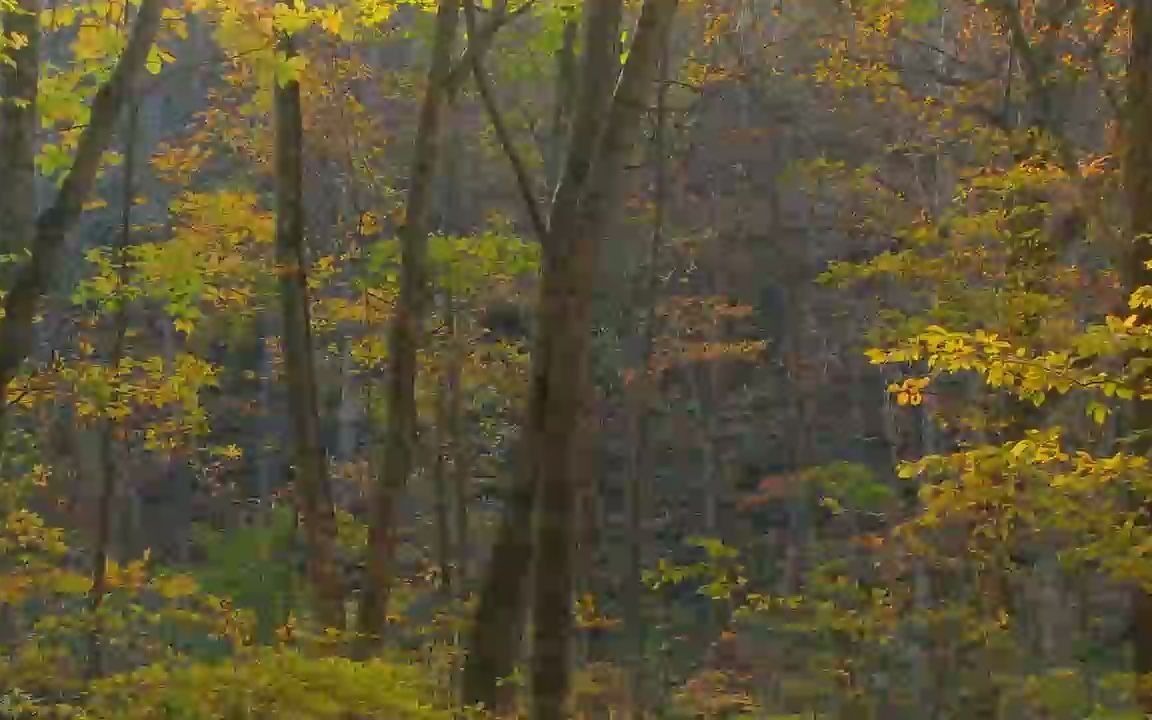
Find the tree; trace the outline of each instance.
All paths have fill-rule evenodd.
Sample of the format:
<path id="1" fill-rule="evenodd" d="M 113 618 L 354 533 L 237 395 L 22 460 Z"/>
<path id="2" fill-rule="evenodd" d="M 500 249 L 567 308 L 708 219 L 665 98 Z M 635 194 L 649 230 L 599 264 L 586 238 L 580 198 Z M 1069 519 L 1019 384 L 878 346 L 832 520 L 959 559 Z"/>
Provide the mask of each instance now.
<path id="1" fill-rule="evenodd" d="M 532 715 L 539 720 L 565 717 L 569 688 L 570 640 L 573 617 L 573 568 L 575 501 L 579 480 L 580 427 L 591 392 L 588 375 L 591 301 L 600 246 L 620 205 L 625 157 L 639 135 L 640 122 L 649 103 L 664 47 L 678 3 L 674 0 L 648 0 L 643 6 L 627 60 L 620 71 L 616 45 L 623 3 L 607 0 L 585 5 L 585 43 L 581 65 L 581 90 L 566 167 L 550 213 L 537 318 L 538 336 L 533 356 L 532 387 L 526 432 L 531 483 L 540 489 L 535 543 L 536 565 L 533 614 Z"/>
<path id="2" fill-rule="evenodd" d="M 0 90 L 3 94 L 0 103 L 0 184 L 7 189 L 0 201 L 0 218 L 5 218 L 0 253 L 19 254 L 32 244 L 36 209 L 35 159 L 36 147 L 36 131 L 38 124 L 37 98 L 39 83 L 39 2 L 35 0 L 22 0 L 3 14 L 1 27 L 6 34 L 23 38 L 23 45 L 9 51 L 9 62 L 0 62 Z M 0 272 L 0 278 L 7 276 L 7 272 Z"/>
<path id="3" fill-rule="evenodd" d="M 338 556 L 338 531 L 321 431 L 316 374 L 313 356 L 312 330 L 307 271 L 308 263 L 305 241 L 303 170 L 304 139 L 299 80 L 294 77 L 282 82 L 278 77 L 274 93 L 276 221 L 276 255 L 283 323 L 283 347 L 289 409 L 291 420 L 297 505 L 307 541 L 307 568 L 318 620 L 326 627 L 341 629 L 345 626 L 345 598 Z M 294 43 L 288 32 L 281 32 L 277 46 L 287 60 L 296 57 Z"/>
<path id="4" fill-rule="evenodd" d="M 400 230 L 401 250 L 400 294 L 395 308 L 390 337 L 388 400 L 388 422 L 385 435 L 383 469 L 374 504 L 368 548 L 368 583 L 363 592 L 358 626 L 365 642 L 378 646 L 386 630 L 390 589 L 394 581 L 394 561 L 397 543 L 395 509 L 413 470 L 418 421 L 415 394 L 417 351 L 421 341 L 429 290 L 426 262 L 430 209 L 441 148 L 442 118 L 452 81 L 453 57 L 460 11 L 460 0 L 441 0 L 438 5 L 432 52 L 418 125 L 406 199 L 403 224 Z M 470 46 L 468 52 L 476 52 L 475 46 Z"/>
<path id="5" fill-rule="evenodd" d="M 674 1 L 645 2 L 626 64 L 620 68 L 618 42 L 623 3 L 607 0 L 586 3 L 583 8 L 584 43 L 579 70 L 579 91 L 563 171 L 549 211 L 537 321 L 522 473 L 510 495 L 473 624 L 464 676 L 464 701 L 502 709 L 508 702 L 497 689 L 512 669 L 519 637 L 520 615 L 529 560 L 534 560 L 533 717 L 543 718 L 564 717 L 568 692 L 574 582 L 574 528 L 580 463 L 578 438 L 590 391 L 587 374 L 591 300 L 600 245 L 619 206 L 625 155 L 636 140 L 677 5 Z M 535 540 L 530 546 L 522 530 L 535 504 Z"/>
<path id="6" fill-rule="evenodd" d="M 1131 248 L 1127 264 L 1127 286 L 1130 293 L 1152 284 L 1152 138 L 1152 7 L 1145 3 L 1135 3 L 1131 11 L 1131 39 L 1127 84 L 1125 177 L 1125 182 L 1130 218 L 1130 236 Z M 1134 671 L 1142 677 L 1137 697 L 1144 712 L 1152 712 L 1152 684 L 1148 679 L 1152 673 L 1152 596 L 1146 587 L 1136 591 L 1133 614 Z M 1151 446 L 1148 435 L 1152 430 L 1152 401 L 1143 397 L 1136 399 L 1131 428 L 1139 440 L 1138 450 L 1146 454 Z M 1149 323 L 1152 319 L 1148 308 L 1138 308 L 1142 322 Z"/>
<path id="7" fill-rule="evenodd" d="M 120 112 L 147 60 L 159 27 L 164 0 L 142 0 L 127 43 L 109 78 L 99 88 L 91 103 L 90 119 L 79 140 L 74 159 L 51 205 L 36 216 L 34 229 L 26 227 L 31 216 L 21 210 L 16 218 L 0 217 L 0 222 L 14 238 L 32 238 L 30 258 L 18 268 L 4 298 L 4 316 L 0 320 L 0 396 L 6 397 L 8 389 L 23 362 L 33 350 L 35 335 L 35 315 L 41 299 L 56 272 L 68 232 L 77 222 L 100 168 L 102 156 L 110 144 Z M 27 53 L 21 56 L 25 65 L 19 72 L 20 78 L 36 78 L 35 55 Z M 4 148 L 6 156 L 26 161 L 28 148 Z M 4 426 L 7 415 L 7 401 L 0 403 L 0 429 Z M 7 136 L 21 143 L 32 142 L 31 138 L 18 134 Z"/>

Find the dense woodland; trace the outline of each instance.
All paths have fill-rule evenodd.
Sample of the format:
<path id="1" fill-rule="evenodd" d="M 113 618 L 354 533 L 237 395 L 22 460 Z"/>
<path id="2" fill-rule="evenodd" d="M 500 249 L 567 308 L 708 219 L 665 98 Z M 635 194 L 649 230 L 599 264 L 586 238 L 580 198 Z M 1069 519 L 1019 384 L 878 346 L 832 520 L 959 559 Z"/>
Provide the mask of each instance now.
<path id="1" fill-rule="evenodd" d="M 0 718 L 382 720 L 484 719 L 1136 720 L 1152 714 L 1152 3 L 1145 0 L 0 0 Z"/>

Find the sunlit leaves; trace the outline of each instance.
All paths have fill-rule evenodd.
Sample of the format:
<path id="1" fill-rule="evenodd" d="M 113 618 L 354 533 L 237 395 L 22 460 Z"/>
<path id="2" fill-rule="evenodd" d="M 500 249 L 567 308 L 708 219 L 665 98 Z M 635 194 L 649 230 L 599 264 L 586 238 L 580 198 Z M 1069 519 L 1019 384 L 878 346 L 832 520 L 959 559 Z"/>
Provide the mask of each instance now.
<path id="1" fill-rule="evenodd" d="M 202 717 L 216 717 L 238 707 L 275 717 L 337 720 L 352 712 L 404 720 L 446 720 L 455 716 L 450 711 L 438 709 L 429 702 L 431 691 L 419 668 L 380 660 L 359 662 L 337 657 L 315 657 L 288 647 L 254 649 L 225 662 L 178 665 L 163 663 L 103 680 L 94 685 L 89 703 L 98 717 L 115 717 L 127 720 L 150 720 L 168 717 L 170 707 Z"/>
<path id="2" fill-rule="evenodd" d="M 270 213 L 261 207 L 254 193 L 220 191 L 207 193 L 186 193 L 173 201 L 169 210 L 175 221 L 172 236 L 164 241 L 139 243 L 128 249 L 128 272 L 133 284 L 119 288 L 120 269 L 108 248 L 92 250 L 87 256 L 95 272 L 79 286 L 73 298 L 77 303 L 92 303 L 99 307 L 114 307 L 122 297 L 151 299 L 160 302 L 181 331 L 191 332 L 207 308 L 243 311 L 249 307 L 254 285 L 268 277 L 267 244 L 271 242 L 274 221 Z"/>
<path id="3" fill-rule="evenodd" d="M 170 53 L 163 50 L 154 45 L 150 50 L 149 54 L 146 60 L 145 67 L 148 72 L 154 75 L 159 74 L 165 65 L 174 61 L 175 57 Z"/>
<path id="4" fill-rule="evenodd" d="M 277 31 L 292 35 L 300 32 L 309 26 L 312 21 L 312 13 L 302 0 L 295 0 L 291 3 L 277 2 L 273 7 L 274 26 Z"/>
<path id="5" fill-rule="evenodd" d="M 178 145 L 161 142 L 157 147 L 150 161 L 150 169 L 164 181 L 174 183 L 187 182 L 192 179 L 195 175 L 213 155 L 213 151 L 196 144 Z"/>
<path id="6" fill-rule="evenodd" d="M 397 3 L 386 0 L 359 0 L 356 4 L 356 9 L 358 13 L 358 22 L 369 29 L 380 25 L 389 19 L 395 11 Z"/>
<path id="7" fill-rule="evenodd" d="M 275 76 L 277 84 L 284 85 L 300 81 L 302 74 L 308 63 L 307 57 L 302 55 L 288 55 L 278 51 L 275 56 Z"/>
<path id="8" fill-rule="evenodd" d="M 923 404 L 923 393 L 931 380 L 928 378 L 906 378 L 902 382 L 889 385 L 888 391 L 896 395 L 898 404 L 903 406 L 906 405 L 917 406 Z"/>
<path id="9" fill-rule="evenodd" d="M 69 567 L 64 559 L 68 551 L 62 530 L 47 525 L 41 516 L 25 509 L 8 513 L 0 523 L 0 607 L 9 613 L 18 608 L 28 631 L 11 637 L 0 666 L 4 679 L 48 699 L 86 686 L 73 652 L 98 628 L 112 638 L 108 646 L 128 650 L 135 664 L 159 663 L 153 667 L 161 671 L 167 662 L 180 664 L 189 639 L 221 642 L 239 648 L 248 634 L 248 620 L 217 598 L 204 594 L 194 580 L 179 573 L 153 574 L 148 555 L 124 563 L 109 561 L 104 568 L 105 597 L 96 613 L 82 599 L 92 591 L 92 575 Z M 122 685 L 124 676 L 114 676 L 100 686 L 102 693 Z M 53 705 L 50 710 L 64 712 L 65 708 Z M 50 713 L 47 705 L 35 714 Z"/>
<path id="10" fill-rule="evenodd" d="M 436 235 L 429 239 L 429 260 L 437 285 L 456 295 L 470 295 L 487 288 L 496 288 L 535 272 L 540 262 L 539 246 L 522 238 L 498 232 L 488 232 L 476 235 L 461 237 Z M 394 240 L 387 240 L 374 245 L 367 260 L 370 271 L 390 285 L 398 279 L 398 248 Z"/>
<path id="11" fill-rule="evenodd" d="M 79 359 L 57 368 L 51 376 L 16 383 L 12 392 L 18 394 L 20 404 L 31 409 L 38 405 L 50 406 L 65 401 L 72 403 L 80 423 L 110 420 L 125 426 L 137 425 L 135 434 L 142 448 L 152 451 L 167 453 L 185 445 L 188 438 L 197 436 L 207 429 L 208 416 L 201 400 L 202 391 L 217 384 L 217 371 L 212 365 L 194 355 L 182 353 L 170 359 L 154 356 L 139 358 L 127 357 L 111 367 L 88 358 Z M 157 411 L 162 411 L 161 418 L 156 420 Z"/>
<path id="12" fill-rule="evenodd" d="M 955 332 L 933 326 L 891 348 L 869 350 L 867 355 L 874 364 L 923 362 L 934 376 L 969 372 L 978 374 L 989 388 L 1006 392 L 1039 406 L 1052 395 L 1065 395 L 1074 391 L 1086 392 L 1098 398 L 1087 406 L 1087 413 L 1100 423 L 1111 413 L 1103 400 L 1130 400 L 1136 397 L 1152 397 L 1152 386 L 1145 377 L 1145 369 L 1138 358 L 1131 358 L 1125 370 L 1108 372 L 1092 366 L 1098 357 L 1119 357 L 1128 351 L 1152 349 L 1152 335 L 1148 327 L 1137 323 L 1135 318 L 1108 317 L 1103 324 L 1087 327 L 1081 335 L 1068 338 L 1072 350 L 1033 351 L 1013 344 L 985 331 Z M 903 404 L 920 404 L 912 401 L 922 393 L 927 381 L 916 380 L 914 388 L 906 381 L 893 385 L 889 390 L 898 394 Z"/>

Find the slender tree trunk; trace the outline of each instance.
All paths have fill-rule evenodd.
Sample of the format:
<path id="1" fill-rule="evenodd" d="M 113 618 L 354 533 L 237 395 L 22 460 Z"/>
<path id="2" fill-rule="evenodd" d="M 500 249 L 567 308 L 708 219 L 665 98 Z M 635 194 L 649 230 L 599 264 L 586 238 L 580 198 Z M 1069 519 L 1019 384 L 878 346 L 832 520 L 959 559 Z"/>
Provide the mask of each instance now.
<path id="1" fill-rule="evenodd" d="M 27 39 L 27 45 L 6 51 L 11 63 L 0 62 L 0 189 L 0 255 L 18 256 L 30 247 L 35 237 L 37 208 L 35 163 L 36 143 L 35 133 L 38 126 L 37 100 L 39 81 L 39 0 L 19 0 L 0 19 L 0 31 L 7 35 L 19 34 Z M 6 445 L 6 381 L 0 388 L 0 472 L 3 468 Z M 9 288 L 14 268 L 5 260 L 0 260 L 0 289 Z"/>
<path id="2" fill-rule="evenodd" d="M 446 322 L 449 331 L 448 360 L 446 369 L 445 388 L 448 406 L 447 419 L 448 424 L 447 431 L 448 450 L 451 454 L 451 483 L 456 571 L 460 594 L 466 594 L 470 573 L 469 512 L 470 480 L 472 465 L 472 454 L 466 434 L 462 385 L 462 375 L 464 356 L 467 351 L 460 334 L 459 317 L 456 310 L 454 298 L 449 297 L 446 309 Z"/>
<path id="3" fill-rule="evenodd" d="M 1125 180 L 1128 197 L 1132 238 L 1132 247 L 1127 270 L 1129 290 L 1152 284 L 1152 271 L 1146 265 L 1152 258 L 1152 3 L 1134 2 L 1131 12 L 1131 45 L 1128 72 L 1128 102 L 1126 124 Z M 1144 676 L 1137 693 L 1140 706 L 1145 713 L 1152 713 L 1152 593 L 1147 588 L 1141 588 L 1135 594 L 1133 612 L 1134 672 Z M 1147 434 L 1152 427 L 1152 401 L 1136 400 L 1133 416 L 1133 432 Z M 1151 447 L 1145 436 L 1137 448 L 1146 454 Z M 1147 309 L 1140 310 L 1142 323 L 1152 322 Z"/>
<path id="4" fill-rule="evenodd" d="M 624 595 L 624 617 L 631 645 L 628 659 L 632 701 L 632 717 L 639 720 L 647 715 L 649 696 L 645 681 L 648 662 L 646 655 L 648 640 L 647 626 L 644 621 L 642 600 L 645 590 L 642 577 L 647 536 L 644 529 L 644 519 L 650 511 L 649 489 L 653 486 L 654 464 L 651 424 L 657 381 L 652 368 L 656 337 L 657 308 L 660 290 L 660 266 L 664 248 L 668 190 L 667 151 L 667 81 L 670 73 L 668 46 L 666 42 L 661 59 L 653 135 L 654 199 L 653 227 L 645 265 L 641 303 L 642 311 L 640 349 L 632 394 L 632 443 L 626 492 L 628 517 L 628 573 Z"/>
<path id="5" fill-rule="evenodd" d="M 1074 150 L 1063 123 L 1059 110 L 1055 72 L 1057 40 L 1061 31 L 1080 2 L 1066 2 L 1051 6 L 1038 23 L 1044 24 L 1044 33 L 1038 42 L 1033 42 L 1026 27 L 1021 4 L 1018 0 L 992 0 L 987 4 L 994 12 L 1008 39 L 1012 58 L 1020 68 L 1027 97 L 1028 124 L 1047 133 L 1055 146 L 1056 160 L 1068 172 L 1074 174 L 1077 168 Z"/>
<path id="6" fill-rule="evenodd" d="M 81 134 L 72 166 L 64 178 L 51 206 L 37 216 L 34 230 L 8 224 L 8 218 L 0 218 L 0 224 L 15 237 L 32 237 L 31 256 L 16 272 L 4 300 L 4 313 L 0 321 L 0 398 L 4 398 L 22 363 L 32 352 L 35 341 L 35 318 L 41 299 L 58 267 L 67 234 L 77 221 L 97 175 L 103 154 L 111 142 L 120 111 L 137 77 L 143 69 L 158 29 L 164 0 L 141 0 L 128 42 L 109 78 L 98 90 L 91 103 L 89 122 Z M 0 432 L 5 427 L 6 403 L 0 401 Z"/>
<path id="7" fill-rule="evenodd" d="M 359 621 L 365 649 L 376 647 L 382 642 L 387 621 L 390 592 L 394 580 L 397 537 L 395 508 L 412 472 L 417 429 L 417 412 L 415 399 L 416 361 L 427 296 L 426 260 L 429 211 L 435 173 L 439 158 L 443 109 L 448 97 L 461 0 L 439 0 L 432 56 L 418 126 L 406 204 L 405 223 L 400 232 L 402 248 L 401 286 L 391 331 L 388 388 L 388 421 L 384 443 L 384 467 L 373 508 L 374 514 L 369 533 L 368 582 L 362 593 Z"/>
<path id="8" fill-rule="evenodd" d="M 118 482 L 116 427 L 118 420 L 108 418 L 103 421 L 100 431 L 100 464 L 101 486 L 97 507 L 95 549 L 91 572 L 92 585 L 89 593 L 88 606 L 92 624 L 88 639 L 86 675 L 90 679 L 98 677 L 104 673 L 102 606 L 107 592 L 107 574 Z M 124 142 L 124 170 L 121 203 L 121 231 L 116 249 L 117 275 L 116 298 L 117 304 L 114 322 L 114 340 L 108 360 L 109 367 L 116 368 L 124 356 L 128 321 L 127 300 L 123 292 L 128 283 L 127 250 L 131 237 L 131 222 L 135 182 L 137 107 L 134 100 L 128 114 Z"/>
<path id="9" fill-rule="evenodd" d="M 259 389 L 257 402 L 260 408 L 260 416 L 255 429 L 259 444 L 255 472 L 255 482 L 258 501 L 257 522 L 264 527 L 270 527 L 273 520 L 273 495 L 276 484 L 282 476 L 280 459 L 273 452 L 279 423 L 274 407 L 275 363 L 271 338 L 275 331 L 268 327 L 271 323 L 265 314 L 259 321 L 259 343 L 260 353 L 258 375 Z"/>
<path id="10" fill-rule="evenodd" d="M 339 398 L 336 412 L 337 416 L 337 438 L 334 456 L 343 462 L 351 462 L 356 458 L 359 437 L 357 425 L 360 418 L 360 404 L 358 378 L 355 372 L 355 360 L 347 343 L 343 343 L 339 368 L 340 382 Z"/>
<path id="11" fill-rule="evenodd" d="M 434 438 L 433 481 L 438 563 L 440 576 L 440 588 L 447 596 L 452 592 L 454 568 L 453 554 L 451 506 L 451 495 L 449 486 L 448 469 L 450 446 L 450 431 L 451 395 L 449 362 L 441 366 L 436 400 L 436 417 L 434 429 Z M 444 301 L 445 306 L 451 304 L 451 298 L 447 297 Z"/>
<path id="12" fill-rule="evenodd" d="M 276 246 L 283 325 L 283 350 L 293 445 L 295 498 L 307 545 L 307 570 L 317 619 L 324 627 L 343 628 L 345 624 L 344 590 L 338 559 L 338 531 L 320 425 L 318 392 L 313 350 L 307 280 L 303 186 L 303 136 L 300 87 L 296 79 L 276 86 L 274 97 L 275 124 Z M 296 54 L 291 38 L 285 34 L 278 41 L 280 51 L 290 57 Z"/>
<path id="13" fill-rule="evenodd" d="M 36 133 L 39 123 L 37 104 L 39 76 L 39 0 L 18 0 L 13 8 L 3 14 L 1 27 L 5 35 L 19 34 L 27 39 L 27 45 L 5 51 L 12 63 L 0 63 L 0 189 L 0 254 L 18 254 L 29 248 L 34 239 L 36 212 L 36 175 L 35 171 Z M 7 263 L 0 263 L 0 279 L 9 276 Z"/>
<path id="14" fill-rule="evenodd" d="M 581 465 L 579 431 L 590 392 L 588 373 L 592 295 L 601 242 L 619 205 L 625 156 L 639 134 L 641 118 L 647 108 L 657 68 L 677 4 L 676 0 L 646 0 L 622 76 L 618 74 L 617 39 L 622 7 L 619 0 L 591 0 L 585 4 L 586 22 L 581 96 L 564 177 L 557 190 L 550 220 L 538 313 L 539 336 L 533 359 L 532 387 L 527 434 L 532 482 L 540 491 L 535 543 L 536 563 L 533 616 L 532 709 L 533 720 L 559 720 L 569 715 L 566 707 L 570 684 L 570 649 L 573 607 L 573 549 L 576 500 Z M 616 87 L 604 120 L 599 119 L 612 86 Z"/>

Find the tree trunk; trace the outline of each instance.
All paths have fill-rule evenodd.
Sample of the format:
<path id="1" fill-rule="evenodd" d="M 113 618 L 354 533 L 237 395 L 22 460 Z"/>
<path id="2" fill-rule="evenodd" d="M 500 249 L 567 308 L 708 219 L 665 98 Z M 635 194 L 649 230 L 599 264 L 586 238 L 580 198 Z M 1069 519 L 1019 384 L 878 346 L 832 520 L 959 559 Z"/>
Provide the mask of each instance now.
<path id="1" fill-rule="evenodd" d="M 39 123 L 36 104 L 39 80 L 39 0 L 17 0 L 14 8 L 3 14 L 2 28 L 5 35 L 20 34 L 28 40 L 24 47 L 7 49 L 11 64 L 0 62 L 0 188 L 4 189 L 0 196 L 0 254 L 19 254 L 29 248 L 34 238 L 36 211 L 36 176 L 35 171 L 36 133 Z M 0 263 L 0 279 L 9 275 L 6 263 Z"/>
<path id="2" fill-rule="evenodd" d="M 513 484 L 506 497 L 497 536 L 479 595 L 479 601 L 471 626 L 462 681 L 462 701 L 467 706 L 480 705 L 498 714 L 511 712 L 515 688 L 503 682 L 513 674 L 522 641 L 522 629 L 527 603 L 526 582 L 532 556 L 532 522 L 536 491 L 531 474 L 521 471 L 515 473 Z"/>
<path id="3" fill-rule="evenodd" d="M 276 86 L 274 98 L 275 127 L 276 245 L 283 327 L 283 350 L 294 453 L 294 488 L 297 507 L 307 544 L 307 570 L 317 620 L 325 627 L 342 629 L 345 624 L 344 590 L 338 560 L 338 532 L 320 426 L 318 392 L 313 352 L 307 281 L 303 194 L 303 137 L 300 85 L 295 79 Z M 291 38 L 285 34 L 278 41 L 280 51 L 291 57 L 296 54 Z"/>
<path id="4" fill-rule="evenodd" d="M 380 646 L 387 623 L 389 597 L 395 571 L 394 562 L 397 540 L 395 507 L 412 473 L 416 438 L 417 410 L 415 401 L 416 359 L 424 317 L 427 292 L 426 261 L 429 212 L 433 182 L 439 157 L 443 108 L 448 97 L 460 7 L 460 0 L 439 0 L 432 56 L 418 126 L 406 204 L 405 224 L 400 231 L 402 250 L 401 286 L 391 331 L 388 388 L 388 421 L 384 443 L 384 466 L 374 505 L 374 515 L 369 533 L 368 580 L 362 594 L 359 623 L 365 650 Z"/>
<path id="5" fill-rule="evenodd" d="M 472 455 L 466 434 L 462 387 L 462 367 L 466 348 L 460 336 L 459 319 L 455 306 L 455 300 L 449 297 L 446 320 L 449 332 L 448 363 L 446 370 L 446 387 L 448 407 L 448 419 L 447 438 L 451 455 L 451 489 L 453 496 L 453 521 L 455 537 L 455 551 L 456 573 L 461 597 L 466 593 L 470 576 L 469 512 L 470 484 L 472 465 Z"/>
<path id="6" fill-rule="evenodd" d="M 57 269 L 67 234 L 79 218 L 101 164 L 101 158 L 111 142 L 121 107 L 144 66 L 158 29 L 164 0 L 142 0 L 128 42 L 109 78 L 98 90 L 90 105 L 90 119 L 80 137 L 72 166 L 62 182 L 52 205 L 37 216 L 34 230 L 9 224 L 9 218 L 0 218 L 0 225 L 15 237 L 32 237 L 31 256 L 18 270 L 4 300 L 4 313 L 0 321 L 0 398 L 4 398 L 22 363 L 32 352 L 35 340 L 35 318 L 41 299 Z M 6 403 L 0 401 L 0 432 L 5 425 Z"/>
<path id="7" fill-rule="evenodd" d="M 101 488 L 97 504 L 96 536 L 91 575 L 92 584 L 88 599 L 88 608 L 92 624 L 88 639 L 86 675 L 90 680 L 104 673 L 102 606 L 107 592 L 107 572 L 118 483 L 116 426 L 118 421 L 110 417 L 104 419 L 100 431 L 100 462 Z M 131 221 L 134 192 L 134 175 L 136 160 L 136 145 L 137 107 L 134 100 L 126 123 L 124 143 L 124 169 L 121 202 L 121 230 L 116 249 L 118 274 L 115 296 L 117 300 L 114 322 L 114 340 L 108 359 L 109 368 L 117 368 L 124 355 L 128 321 L 127 300 L 123 292 L 128 283 L 127 248 L 131 239 Z"/>
<path id="8" fill-rule="evenodd" d="M 1136 1 L 1131 10 L 1131 44 L 1128 74 L 1128 107 L 1125 168 L 1125 183 L 1128 195 L 1132 240 L 1132 247 L 1127 270 L 1129 290 L 1152 284 L 1152 271 L 1146 265 L 1152 258 L 1152 4 Z M 1145 676 L 1139 686 L 1137 695 L 1141 709 L 1146 713 L 1152 713 L 1152 684 L 1148 677 L 1152 670 L 1152 594 L 1145 587 L 1136 591 L 1133 610 L 1134 672 Z M 1146 434 L 1152 427 L 1152 401 L 1136 400 L 1134 409 L 1132 432 Z M 1142 437 L 1137 450 L 1147 453 L 1149 449 L 1148 437 Z M 1144 324 L 1152 321 L 1147 309 L 1140 309 L 1141 320 Z"/>
<path id="9" fill-rule="evenodd" d="M 537 495 L 536 476 L 527 457 L 530 452 L 532 426 L 525 426 L 521 455 L 514 470 L 514 478 L 505 500 L 499 528 L 483 582 L 468 641 L 462 683 L 462 701 L 468 705 L 479 705 L 500 713 L 511 712 L 515 688 L 504 682 L 513 673 L 521 649 L 523 624 L 528 605 L 527 584 L 533 553 L 532 523 Z M 618 56 L 614 50 L 620 18 L 619 3 L 592 2 L 585 6 L 586 43 L 599 51 L 596 62 L 597 83 L 581 82 L 583 107 L 580 118 L 583 125 L 572 137 L 573 146 L 568 147 L 569 164 L 578 157 L 590 160 L 603 109 L 607 106 Z M 483 99 L 491 94 L 485 90 L 483 74 L 479 69 L 473 72 Z M 498 126 L 495 102 L 487 100 L 486 105 L 493 125 Z M 551 178 L 561 170 L 546 168 L 548 184 L 557 183 L 554 196 L 560 191 L 559 182 Z M 557 97 L 558 114 L 565 115 L 570 109 L 569 102 Z M 507 143 L 505 149 L 515 167 L 515 144 Z M 562 56 L 558 73 L 564 75 L 571 73 Z M 569 125 L 566 117 L 554 130 L 564 133 Z M 539 239 L 547 256 L 549 246 L 548 238 L 543 234 Z M 571 77 L 563 77 L 557 81 L 571 90 Z M 575 23 L 569 22 L 565 32 L 569 36 L 575 33 Z M 569 37 L 561 56 L 572 51 Z M 553 140 L 557 152 L 564 143 Z M 586 52 L 585 68 L 593 55 Z M 526 193 L 524 201 L 531 203 L 531 193 Z M 560 204 L 554 199 L 553 210 Z"/>
<path id="10" fill-rule="evenodd" d="M 539 552 L 535 582 L 533 684 L 533 717 L 556 718 L 564 716 L 569 682 L 569 652 L 572 618 L 572 548 L 575 514 L 578 427 L 585 397 L 591 286 L 600 238 L 607 224 L 609 201 L 619 203 L 617 188 L 622 176 L 624 155 L 638 131 L 661 46 L 677 4 L 675 0 L 647 0 L 623 79 L 619 73 L 619 28 L 622 10 L 621 0 L 591 0 L 584 4 L 585 38 L 581 63 L 580 92 L 561 180 L 554 194 L 547 237 L 533 363 L 530 405 L 525 430 L 526 457 L 509 496 L 472 627 L 463 682 L 463 702 L 506 710 L 509 696 L 500 681 L 512 674 L 518 653 L 528 571 L 534 551 Z M 533 544 L 529 529 L 537 495 L 540 503 Z"/>
<path id="11" fill-rule="evenodd" d="M 573 607 L 573 535 L 580 466 L 580 424 L 590 392 L 588 373 L 592 295 L 600 245 L 620 202 L 625 155 L 636 139 L 677 4 L 676 0 L 646 0 L 619 84 L 617 42 L 622 3 L 618 0 L 591 0 L 585 4 L 586 29 L 580 100 L 565 175 L 557 190 L 549 224 L 538 313 L 538 339 L 533 358 L 532 388 L 526 436 L 529 444 L 529 471 L 540 496 L 535 533 L 536 565 L 533 614 L 532 709 L 533 720 L 559 720 L 565 716 L 570 683 L 570 647 Z M 616 86 L 605 120 L 600 120 L 611 87 Z"/>
<path id="12" fill-rule="evenodd" d="M 8 49 L 7 53 L 10 63 L 0 62 L 0 189 L 0 255 L 19 256 L 29 248 L 34 239 L 37 208 L 35 163 L 36 143 L 35 134 L 39 123 L 36 104 L 39 82 L 39 0 L 18 0 L 0 19 L 0 31 L 7 35 L 20 34 L 28 40 L 24 47 Z M 6 444 L 6 381 L 0 387 L 0 471 L 3 467 Z M 6 260 L 0 260 L 0 289 L 9 288 L 14 271 Z"/>
<path id="13" fill-rule="evenodd" d="M 436 418 L 434 427 L 433 460 L 433 478 L 434 500 L 440 589 L 449 597 L 452 591 L 454 569 L 453 554 L 451 505 L 448 470 L 450 439 L 451 388 L 450 383 L 450 369 L 446 364 L 441 367 L 436 400 Z M 445 307 L 452 303 L 452 297 L 446 297 L 444 301 Z"/>
<path id="14" fill-rule="evenodd" d="M 628 662 L 632 703 L 632 717 L 638 720 L 646 716 L 649 699 L 645 679 L 648 662 L 646 655 L 648 636 L 644 621 L 642 599 L 645 592 L 643 581 L 644 552 L 647 536 L 644 530 L 644 519 L 650 511 L 649 490 L 653 485 L 655 467 L 652 444 L 652 415 L 657 383 L 652 367 L 657 333 L 657 311 L 660 289 L 660 266 L 664 248 L 668 187 L 667 156 L 667 81 L 670 74 L 668 44 L 665 43 L 661 59 L 653 135 L 654 214 L 652 231 L 641 292 L 642 314 L 639 354 L 632 392 L 631 432 L 632 442 L 626 491 L 627 509 L 628 574 L 624 594 L 624 617 L 631 648 Z"/>

